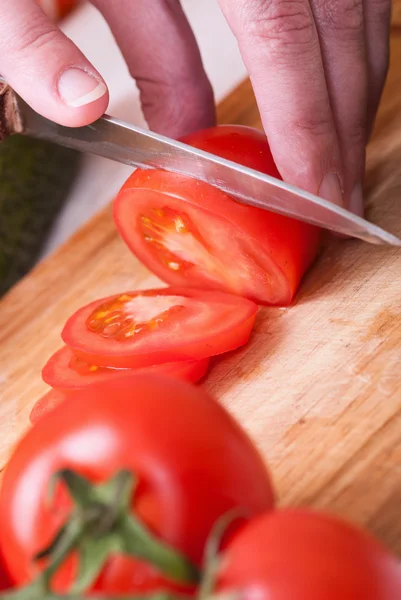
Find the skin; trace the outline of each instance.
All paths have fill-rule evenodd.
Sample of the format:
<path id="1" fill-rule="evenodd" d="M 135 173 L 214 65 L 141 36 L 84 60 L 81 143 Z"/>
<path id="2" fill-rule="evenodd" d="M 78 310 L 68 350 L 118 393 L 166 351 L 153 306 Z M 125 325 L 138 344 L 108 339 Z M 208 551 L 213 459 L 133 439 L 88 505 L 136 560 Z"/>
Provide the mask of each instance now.
<path id="1" fill-rule="evenodd" d="M 218 0 L 222 10 L 236 38 L 253 84 L 264 127 L 269 139 L 274 159 L 284 180 L 362 213 L 362 186 L 365 164 L 365 147 L 371 130 L 387 72 L 391 0 Z M 113 0 L 92 0 L 111 27 L 132 75 L 139 87 L 145 115 L 151 128 L 167 135 L 177 137 L 214 124 L 213 92 L 203 68 L 195 39 L 178 0 Z M 71 66 L 92 75 L 96 80 L 94 86 L 102 82 L 101 76 L 78 49 L 45 15 L 34 0 L 14 0 L 0 5 L 0 71 L 21 96 L 39 112 L 54 121 L 71 126 L 88 124 L 105 112 L 108 102 L 106 83 L 96 90 L 103 95 L 88 103 L 76 107 L 67 105 L 60 93 L 59 85 L 63 73 Z"/>

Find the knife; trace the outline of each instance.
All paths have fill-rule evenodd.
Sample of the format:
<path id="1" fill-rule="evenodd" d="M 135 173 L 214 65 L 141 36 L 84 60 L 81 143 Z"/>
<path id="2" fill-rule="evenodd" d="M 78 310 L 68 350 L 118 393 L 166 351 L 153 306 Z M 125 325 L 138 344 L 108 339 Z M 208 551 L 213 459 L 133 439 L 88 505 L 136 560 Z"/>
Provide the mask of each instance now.
<path id="1" fill-rule="evenodd" d="M 401 239 L 360 217 L 317 196 L 270 176 L 174 140 L 105 115 L 90 125 L 76 128 L 65 127 L 50 121 L 36 113 L 18 96 L 0 76 L 0 141 L 16 133 L 50 141 L 79 151 L 92 153 L 125 164 L 145 169 L 163 169 L 203 181 L 227 193 L 243 203 L 294 218 L 342 234 L 364 240 L 371 243 L 401 246 Z"/>

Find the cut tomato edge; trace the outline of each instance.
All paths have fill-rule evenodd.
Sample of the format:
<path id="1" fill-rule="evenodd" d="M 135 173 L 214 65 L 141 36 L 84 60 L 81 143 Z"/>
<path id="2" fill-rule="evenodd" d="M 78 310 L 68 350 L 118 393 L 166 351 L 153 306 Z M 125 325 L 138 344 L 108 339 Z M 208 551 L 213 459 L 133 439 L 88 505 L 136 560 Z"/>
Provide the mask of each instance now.
<path id="1" fill-rule="evenodd" d="M 208 215 L 214 216 L 224 221 L 228 226 L 236 228 L 239 227 L 225 216 L 219 213 L 214 213 L 208 208 L 200 206 L 191 200 L 187 200 L 166 191 L 161 192 L 151 188 L 131 186 L 125 189 L 123 188 L 113 202 L 113 218 L 118 232 L 121 238 L 132 254 L 154 274 L 167 284 L 171 283 L 166 276 L 166 270 L 161 264 L 159 269 L 151 269 L 143 262 L 142 253 L 130 242 L 129 227 L 124 223 L 129 219 L 123 219 L 116 214 L 120 206 L 127 202 L 126 197 L 136 191 L 151 192 L 164 196 L 191 206 L 192 208 L 201 210 Z M 275 272 L 277 279 L 281 281 L 283 292 L 277 300 L 269 300 L 236 294 L 222 288 L 210 286 L 203 288 L 197 288 L 207 291 L 216 291 L 247 299 L 263 306 L 290 306 L 299 286 L 299 282 L 295 287 L 291 285 L 288 277 L 280 266 L 273 260 L 269 251 L 270 248 L 266 248 L 263 253 L 265 259 L 271 266 L 271 270 L 266 272 Z M 236 203 L 236 200 L 224 192 L 220 191 L 221 194 L 231 202 Z M 189 285 L 188 289 L 192 289 L 197 286 Z"/>

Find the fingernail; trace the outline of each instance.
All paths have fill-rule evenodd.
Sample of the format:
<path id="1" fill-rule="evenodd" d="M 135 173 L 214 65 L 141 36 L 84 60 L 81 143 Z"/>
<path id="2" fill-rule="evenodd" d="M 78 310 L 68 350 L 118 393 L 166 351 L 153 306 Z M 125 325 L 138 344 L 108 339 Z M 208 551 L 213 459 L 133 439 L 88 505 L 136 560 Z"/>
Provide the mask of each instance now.
<path id="1" fill-rule="evenodd" d="M 359 183 L 354 187 L 350 197 L 350 201 L 349 210 L 358 216 L 363 216 L 364 212 L 363 190 L 362 185 Z"/>
<path id="2" fill-rule="evenodd" d="M 104 83 L 100 81 L 90 74 L 83 70 L 76 68 L 70 68 L 61 75 L 58 84 L 58 88 L 59 94 L 65 104 L 71 107 L 80 107 L 91 103 L 100 98 L 106 93 L 107 89 Z"/>
<path id="3" fill-rule="evenodd" d="M 343 206 L 343 196 L 340 183 L 340 179 L 336 173 L 328 173 L 323 180 L 320 187 L 319 192 L 320 197 L 340 206 Z"/>

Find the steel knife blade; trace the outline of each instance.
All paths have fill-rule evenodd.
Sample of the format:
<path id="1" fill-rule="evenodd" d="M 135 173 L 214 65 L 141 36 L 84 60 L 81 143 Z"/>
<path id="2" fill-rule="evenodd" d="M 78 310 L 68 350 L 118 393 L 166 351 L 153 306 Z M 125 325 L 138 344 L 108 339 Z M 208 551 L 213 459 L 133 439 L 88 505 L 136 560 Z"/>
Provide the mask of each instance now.
<path id="1" fill-rule="evenodd" d="M 185 144 L 106 115 L 90 125 L 76 128 L 64 127 L 46 119 L 31 109 L 0 77 L 0 140 L 10 134 L 19 133 L 53 142 L 73 149 L 98 155 L 125 164 L 145 169 L 162 169 L 201 180 L 231 195 L 240 202 L 301 220 L 341 234 L 361 239 L 371 243 L 401 246 L 401 240 L 378 226 L 317 196 L 275 178 Z"/>

